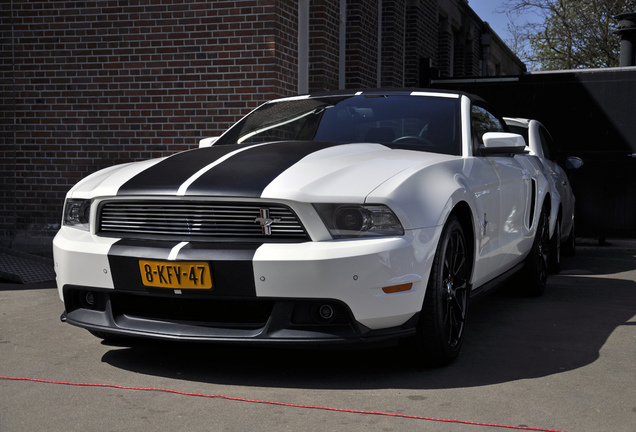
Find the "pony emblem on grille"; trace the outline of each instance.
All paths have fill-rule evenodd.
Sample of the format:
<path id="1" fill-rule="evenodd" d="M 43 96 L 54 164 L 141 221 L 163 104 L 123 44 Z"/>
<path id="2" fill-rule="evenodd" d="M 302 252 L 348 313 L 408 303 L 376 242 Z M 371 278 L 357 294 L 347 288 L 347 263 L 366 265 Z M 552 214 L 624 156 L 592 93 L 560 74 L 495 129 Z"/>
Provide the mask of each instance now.
<path id="1" fill-rule="evenodd" d="M 270 213 L 269 209 L 265 209 L 261 208 L 260 211 L 260 216 L 253 221 L 256 223 L 260 223 L 262 230 L 262 234 L 267 235 L 271 235 L 272 233 L 271 225 L 276 222 L 280 222 L 282 220 L 278 218 L 270 219 Z"/>

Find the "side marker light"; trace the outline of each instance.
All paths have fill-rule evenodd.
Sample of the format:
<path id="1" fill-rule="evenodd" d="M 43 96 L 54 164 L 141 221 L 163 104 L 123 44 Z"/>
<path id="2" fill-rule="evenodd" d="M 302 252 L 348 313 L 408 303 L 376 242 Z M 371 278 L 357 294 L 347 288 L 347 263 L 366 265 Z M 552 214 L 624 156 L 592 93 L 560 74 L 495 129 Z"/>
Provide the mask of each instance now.
<path id="1" fill-rule="evenodd" d="M 385 287 L 382 288 L 382 291 L 387 294 L 391 294 L 401 292 L 407 291 L 411 290 L 413 284 L 412 283 L 408 283 L 406 284 L 402 284 L 393 286 Z"/>

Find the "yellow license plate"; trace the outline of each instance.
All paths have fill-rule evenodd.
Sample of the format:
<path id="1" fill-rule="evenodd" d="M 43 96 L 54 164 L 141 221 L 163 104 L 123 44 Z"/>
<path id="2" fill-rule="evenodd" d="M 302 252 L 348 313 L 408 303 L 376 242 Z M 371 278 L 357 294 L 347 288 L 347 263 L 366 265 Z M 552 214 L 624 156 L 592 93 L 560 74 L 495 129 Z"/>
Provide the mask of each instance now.
<path id="1" fill-rule="evenodd" d="M 212 288 L 212 280 L 208 262 L 174 262 L 162 261 L 140 260 L 139 267 L 142 281 L 145 286 L 165 288 L 182 289 L 208 289 Z"/>

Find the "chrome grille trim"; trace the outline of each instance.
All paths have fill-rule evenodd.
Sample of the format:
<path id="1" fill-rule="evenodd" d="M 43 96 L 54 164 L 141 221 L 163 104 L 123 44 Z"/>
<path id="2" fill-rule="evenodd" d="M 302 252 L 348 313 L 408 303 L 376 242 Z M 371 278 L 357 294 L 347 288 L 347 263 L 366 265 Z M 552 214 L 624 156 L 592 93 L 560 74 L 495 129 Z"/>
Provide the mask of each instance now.
<path id="1" fill-rule="evenodd" d="M 280 204 L 264 203 L 235 203 L 177 200 L 137 200 L 133 201 L 118 200 L 101 203 L 98 212 L 97 233 L 117 234 L 123 237 L 132 237 L 136 235 L 160 235 L 195 237 L 236 237 L 262 240 L 275 239 L 304 240 L 308 238 L 307 233 L 295 214 L 289 207 Z M 257 221 L 263 209 L 269 210 L 269 218 L 273 220 L 270 235 L 266 235 L 261 223 Z"/>

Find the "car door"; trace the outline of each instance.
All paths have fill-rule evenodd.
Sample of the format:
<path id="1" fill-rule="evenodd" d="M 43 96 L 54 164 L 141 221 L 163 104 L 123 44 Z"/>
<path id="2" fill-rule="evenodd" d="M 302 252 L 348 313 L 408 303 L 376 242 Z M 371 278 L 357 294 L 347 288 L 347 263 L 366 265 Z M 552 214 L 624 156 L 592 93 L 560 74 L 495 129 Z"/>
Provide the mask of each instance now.
<path id="1" fill-rule="evenodd" d="M 519 158 L 508 155 L 494 155 L 490 156 L 480 156 L 486 163 L 490 165 L 497 177 L 498 183 L 496 192 L 498 208 L 496 212 L 488 216 L 487 224 L 491 226 L 495 237 L 489 263 L 490 270 L 494 274 L 499 274 L 511 268 L 522 260 L 524 248 L 520 243 L 527 239 L 528 231 L 526 221 L 528 220 L 532 199 L 531 177 L 526 167 Z M 483 144 L 482 135 L 487 132 L 506 132 L 503 121 L 495 115 L 486 107 L 475 104 L 471 110 L 471 125 L 473 129 L 473 144 L 477 155 L 479 146 Z"/>

